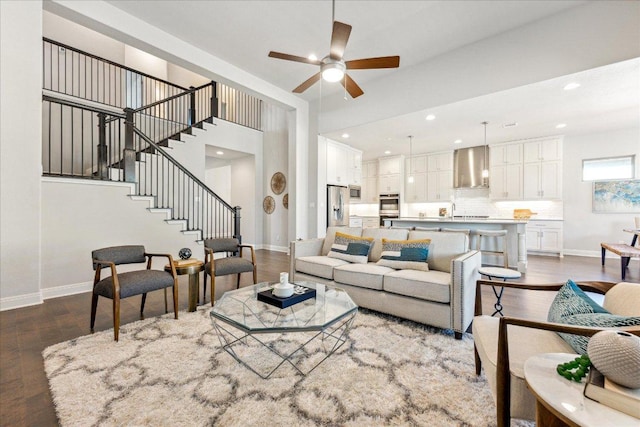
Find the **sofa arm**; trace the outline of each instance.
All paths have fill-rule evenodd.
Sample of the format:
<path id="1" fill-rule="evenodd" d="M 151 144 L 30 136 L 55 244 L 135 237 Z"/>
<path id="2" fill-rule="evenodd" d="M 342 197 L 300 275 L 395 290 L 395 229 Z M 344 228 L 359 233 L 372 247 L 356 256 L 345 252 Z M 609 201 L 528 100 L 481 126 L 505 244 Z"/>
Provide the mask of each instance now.
<path id="1" fill-rule="evenodd" d="M 290 280 L 295 280 L 295 260 L 298 258 L 308 256 L 317 256 L 321 255 L 324 242 L 324 238 L 318 238 L 312 239 L 291 241 L 290 244 L 289 273 Z"/>
<path id="2" fill-rule="evenodd" d="M 476 250 L 472 250 L 452 260 L 451 273 L 451 279 L 452 283 L 450 292 L 451 310 L 451 319 L 452 329 L 456 332 L 464 333 L 472 322 L 474 315 L 476 285 L 479 275 L 478 271 L 481 265 L 481 253 Z"/>

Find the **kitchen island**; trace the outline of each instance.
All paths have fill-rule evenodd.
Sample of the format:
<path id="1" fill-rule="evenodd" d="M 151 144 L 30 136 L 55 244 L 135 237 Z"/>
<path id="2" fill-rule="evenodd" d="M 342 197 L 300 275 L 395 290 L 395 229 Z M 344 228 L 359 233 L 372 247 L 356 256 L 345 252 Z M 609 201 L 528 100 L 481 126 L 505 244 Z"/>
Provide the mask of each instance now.
<path id="1" fill-rule="evenodd" d="M 507 240 L 507 250 L 509 261 L 509 267 L 515 268 L 522 273 L 526 273 L 527 263 L 526 234 L 526 226 L 528 221 L 505 218 L 442 217 L 427 217 L 421 218 L 413 217 L 403 217 L 401 218 L 385 220 L 384 226 L 407 227 L 434 227 L 458 229 L 467 229 L 471 230 L 470 241 L 470 248 L 476 248 L 476 237 L 473 232 L 475 230 L 499 230 L 503 229 L 508 231 Z M 483 256 L 483 264 L 498 265 L 502 266 L 502 260 L 497 257 L 489 257 Z"/>

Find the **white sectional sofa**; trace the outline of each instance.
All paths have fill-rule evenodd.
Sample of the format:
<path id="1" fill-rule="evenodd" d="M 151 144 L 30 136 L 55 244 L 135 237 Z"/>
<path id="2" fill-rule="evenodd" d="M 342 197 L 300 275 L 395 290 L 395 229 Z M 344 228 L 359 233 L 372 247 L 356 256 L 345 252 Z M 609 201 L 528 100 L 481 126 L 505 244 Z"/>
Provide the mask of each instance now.
<path id="1" fill-rule="evenodd" d="M 302 280 L 335 285 L 344 289 L 359 306 L 426 324 L 454 331 L 459 340 L 471 323 L 474 315 L 474 308 L 476 281 L 479 277 L 478 270 L 481 264 L 481 253 L 475 250 L 469 250 L 469 237 L 461 233 L 391 229 L 329 227 L 325 238 L 292 241 L 290 245 L 290 277 L 297 281 Z M 429 271 L 409 270 L 398 270 L 376 264 L 382 253 L 382 238 L 393 240 L 413 240 L 430 239 L 428 259 Z M 336 231 L 352 235 L 373 238 L 374 242 L 369 255 L 369 262 L 365 264 L 352 263 L 327 256 L 334 241 Z"/>

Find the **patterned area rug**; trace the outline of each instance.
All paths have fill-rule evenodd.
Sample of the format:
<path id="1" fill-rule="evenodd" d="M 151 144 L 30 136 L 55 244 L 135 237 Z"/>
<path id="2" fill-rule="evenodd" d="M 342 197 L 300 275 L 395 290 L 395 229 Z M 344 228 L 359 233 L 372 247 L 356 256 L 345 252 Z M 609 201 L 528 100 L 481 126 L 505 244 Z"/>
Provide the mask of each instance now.
<path id="1" fill-rule="evenodd" d="M 495 426 L 495 408 L 486 380 L 474 374 L 472 337 L 468 336 L 459 341 L 441 331 L 411 322 L 362 310 L 356 317 L 346 344 L 305 377 L 285 363 L 267 380 L 263 380 L 222 350 L 205 306 L 193 313 L 181 313 L 178 322 L 171 315 L 135 322 L 121 327 L 119 343 L 114 342 L 111 329 L 51 346 L 43 352 L 46 371 L 60 423 L 64 426 L 119 425 L 224 426 L 403 425 L 448 426 L 452 425 Z M 303 338 L 302 333 L 276 337 L 276 342 Z M 310 358 L 323 349 L 304 349 Z"/>

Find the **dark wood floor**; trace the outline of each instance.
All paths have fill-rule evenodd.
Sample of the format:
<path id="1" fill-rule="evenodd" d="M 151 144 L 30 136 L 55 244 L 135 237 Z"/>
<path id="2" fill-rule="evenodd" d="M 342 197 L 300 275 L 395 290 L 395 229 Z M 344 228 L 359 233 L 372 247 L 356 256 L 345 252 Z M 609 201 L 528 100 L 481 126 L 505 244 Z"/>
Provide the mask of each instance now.
<path id="1" fill-rule="evenodd" d="M 0 312 L 0 426 L 56 426 L 57 421 L 43 367 L 42 352 L 48 346 L 89 333 L 90 295 L 87 293 L 47 300 L 42 305 Z M 599 259 L 568 256 L 562 259 L 554 257 L 530 256 L 528 272 L 520 281 L 530 283 L 544 283 L 565 281 L 569 278 L 576 280 L 591 280 L 620 281 L 619 260 L 610 259 L 605 269 L 601 268 Z M 535 293 L 517 295 L 507 289 L 503 300 L 506 314 L 537 318 L 544 317 L 550 300 Z M 277 281 L 281 271 L 287 271 L 288 258 L 286 254 L 262 250 L 256 252 L 258 263 L 258 281 Z M 104 330 L 112 328 L 111 306 L 110 301 L 102 299 L 99 304 L 95 330 Z M 155 292 L 148 295 L 145 312 L 147 318 L 164 314 L 163 292 Z M 139 298 L 123 299 L 121 310 L 122 324 L 138 320 Z M 180 276 L 180 310 L 187 310 L 188 289 L 186 276 Z M 217 281 L 217 295 L 236 286 L 230 278 L 222 278 Z M 634 261 L 627 272 L 627 281 L 640 282 L 638 263 Z M 489 288 L 483 295 L 485 310 L 491 312 L 493 297 Z M 249 284 L 251 280 L 250 275 L 244 275 L 242 285 Z"/>

